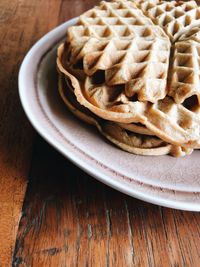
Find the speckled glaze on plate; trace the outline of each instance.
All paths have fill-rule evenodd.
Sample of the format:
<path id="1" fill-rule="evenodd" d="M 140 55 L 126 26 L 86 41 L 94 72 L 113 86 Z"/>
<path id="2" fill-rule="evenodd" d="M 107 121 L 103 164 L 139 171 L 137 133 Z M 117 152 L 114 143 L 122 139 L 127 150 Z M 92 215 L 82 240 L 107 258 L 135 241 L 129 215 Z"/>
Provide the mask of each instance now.
<path id="1" fill-rule="evenodd" d="M 57 90 L 57 77 L 55 61 L 56 59 L 56 48 L 65 36 L 67 27 L 74 24 L 77 19 L 73 19 L 61 25 L 50 32 L 46 35 L 34 45 L 25 58 L 22 64 L 19 75 L 19 92 L 21 101 L 28 118 L 34 127 L 45 140 L 78 166 L 98 180 L 118 190 L 136 198 L 156 204 L 179 209 L 195 211 L 200 211 L 200 166 L 199 161 L 200 155 L 200 151 L 195 151 L 191 156 L 187 156 L 183 158 L 174 158 L 170 156 L 152 157 L 138 156 L 122 151 L 106 141 L 95 129 L 78 120 L 71 114 L 68 111 L 59 97 Z"/>

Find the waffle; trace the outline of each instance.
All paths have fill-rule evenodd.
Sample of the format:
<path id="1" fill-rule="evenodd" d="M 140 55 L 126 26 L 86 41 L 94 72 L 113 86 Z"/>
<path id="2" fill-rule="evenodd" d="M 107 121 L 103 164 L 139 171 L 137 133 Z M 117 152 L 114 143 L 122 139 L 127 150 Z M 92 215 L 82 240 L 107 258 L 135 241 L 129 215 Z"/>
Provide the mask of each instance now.
<path id="1" fill-rule="evenodd" d="M 182 145 L 186 147 L 199 147 L 200 143 L 200 118 L 197 113 L 188 109 L 181 104 L 177 104 L 168 96 L 163 99 L 158 101 L 154 104 L 148 102 L 134 101 L 129 99 L 125 96 L 123 88 L 110 87 L 103 83 L 100 84 L 91 77 L 87 76 L 84 82 L 79 81 L 79 80 L 63 67 L 62 61 L 62 57 L 64 50 L 64 45 L 61 45 L 58 50 L 57 66 L 62 73 L 71 80 L 72 85 L 75 94 L 79 103 L 89 109 L 93 113 L 106 120 L 123 123 L 141 123 L 157 136 L 167 142 L 177 145 Z"/>
<path id="2" fill-rule="evenodd" d="M 139 123 L 132 123 L 128 124 L 124 123 L 117 123 L 121 128 L 129 131 L 130 132 L 131 132 L 144 135 L 148 135 L 153 136 L 154 134 L 148 129 L 143 125 Z M 82 111 L 82 115 L 83 116 L 74 114 L 84 121 L 90 124 L 94 124 L 92 121 L 92 123 L 90 122 L 91 118 L 95 118 L 96 121 L 100 119 L 101 118 L 97 117 L 91 112 L 83 106 L 78 103 L 75 99 L 75 96 L 73 96 L 73 100 L 71 101 L 78 107 L 75 110 L 77 113 L 81 111 Z M 67 89 L 65 85 L 65 91 L 67 91 L 69 89 L 72 94 L 74 95 L 74 90 L 69 79 L 65 77 L 62 78 L 63 79 L 65 78 L 65 81 L 67 85 Z M 65 102 L 69 101 L 69 97 L 65 97 L 64 91 L 62 87 L 62 90 L 60 90 L 60 94 Z M 69 109 L 74 113 L 72 110 L 72 108 Z M 87 115 L 89 116 L 86 116 Z"/>
<path id="3" fill-rule="evenodd" d="M 97 6 L 80 16 L 78 23 L 68 29 L 66 43 L 59 46 L 57 56 L 57 67 L 65 86 L 60 86 L 60 94 L 69 109 L 85 122 L 96 126 L 100 133 L 113 143 L 126 151 L 142 155 L 157 155 L 170 154 L 176 156 L 181 156 L 189 154 L 195 149 L 200 148 L 200 122 L 199 63 L 200 39 L 198 23 L 199 9 L 194 1 L 147 1 L 136 1 L 116 0 L 109 3 L 103 1 Z M 71 94 L 72 102 L 68 99 Z M 65 95 L 68 90 L 70 94 Z M 142 9 L 143 13 L 137 7 Z"/>
<path id="4" fill-rule="evenodd" d="M 67 36 L 67 48 L 68 50 L 65 63 L 66 67 L 71 68 L 71 71 L 83 70 L 86 75 L 90 77 L 101 71 L 101 78 L 103 78 L 108 86 L 120 85 L 124 84 L 126 96 L 130 98 L 137 95 L 139 101 L 147 101 L 154 102 L 165 97 L 166 93 L 167 74 L 169 62 L 170 47 L 170 43 L 168 38 L 160 27 L 153 25 L 152 21 L 144 16 L 140 10 L 130 1 L 119 1 L 110 3 L 102 1 L 99 6 L 92 9 L 80 16 L 77 25 L 70 27 Z"/>
<path id="5" fill-rule="evenodd" d="M 191 110 L 199 112 L 200 100 L 200 43 L 192 40 L 192 39 L 188 40 L 175 43 L 174 48 L 174 54 L 172 68 L 171 76 L 169 77 L 170 81 L 169 91 L 168 94 L 173 97 L 176 103 L 183 103 Z M 198 39 L 198 33 L 193 35 L 193 39 Z"/>
<path id="6" fill-rule="evenodd" d="M 96 116 L 87 109 L 79 104 L 73 94 L 72 90 L 69 89 L 63 76 L 60 73 L 59 78 L 59 84 L 58 86 L 61 97 L 68 108 L 74 115 L 83 121 L 89 124 L 94 125 L 103 136 L 118 147 L 130 153 L 141 155 L 149 155 L 154 156 L 170 154 L 174 156 L 184 156 L 187 152 L 187 154 L 192 152 L 192 150 L 185 150 L 179 146 L 175 146 L 168 144 L 162 140 L 154 136 L 148 135 L 146 132 L 144 135 L 138 134 L 133 131 L 134 127 L 131 128 L 131 131 L 127 131 L 123 126 L 116 123 L 111 122 L 103 120 Z M 137 125 L 135 129 L 139 129 L 139 127 L 144 130 L 144 127 Z"/>
<path id="7" fill-rule="evenodd" d="M 181 35 L 181 38 L 180 36 L 179 41 L 194 41 L 200 43 L 200 27 L 196 27 L 192 28 L 189 32 L 184 33 L 186 34 Z"/>
<path id="8" fill-rule="evenodd" d="M 142 1 L 139 5 L 144 14 L 151 18 L 154 23 L 161 26 L 165 31 L 173 43 L 183 34 L 190 31 L 194 26 L 200 26 L 200 9 L 197 5 L 195 1 L 172 1 L 168 2 L 164 1 L 160 1 L 159 3 L 155 3 L 147 1 Z"/>

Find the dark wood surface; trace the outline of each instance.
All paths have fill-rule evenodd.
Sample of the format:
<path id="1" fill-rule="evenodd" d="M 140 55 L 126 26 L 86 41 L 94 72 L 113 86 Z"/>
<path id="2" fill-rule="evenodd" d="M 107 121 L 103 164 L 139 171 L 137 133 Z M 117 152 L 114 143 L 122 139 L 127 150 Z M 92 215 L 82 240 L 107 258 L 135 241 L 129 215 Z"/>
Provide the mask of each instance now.
<path id="1" fill-rule="evenodd" d="M 13 262 L 15 266 L 122 266 L 199 266 L 200 253 L 199 248 L 199 213 L 177 211 L 148 204 L 124 195 L 98 182 L 73 165 L 47 145 L 38 137 L 34 149 L 34 155 L 29 179 L 30 179 L 23 209 L 23 214 L 20 222 Z"/>
<path id="2" fill-rule="evenodd" d="M 200 217 L 199 213 L 177 211 L 148 204 L 124 195 L 98 182 L 80 170 L 64 158 L 37 136 L 28 122 L 20 105 L 17 88 L 17 77 L 20 64 L 24 56 L 33 43 L 50 30 L 62 22 L 79 14 L 99 1 L 74 0 L 14 1 L 0 0 L 0 36 L 1 40 L 0 51 L 0 147 L 0 267 L 17 266 L 111 266 L 200 266 Z"/>

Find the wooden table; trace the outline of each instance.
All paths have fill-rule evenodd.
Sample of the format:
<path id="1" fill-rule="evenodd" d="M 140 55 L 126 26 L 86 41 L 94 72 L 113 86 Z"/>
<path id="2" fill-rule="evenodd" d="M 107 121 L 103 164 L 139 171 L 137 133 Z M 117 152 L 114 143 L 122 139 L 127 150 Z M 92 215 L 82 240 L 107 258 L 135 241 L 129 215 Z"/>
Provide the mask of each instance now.
<path id="1" fill-rule="evenodd" d="M 128 266 L 200 266 L 200 213 L 177 211 L 148 204 L 129 197 L 109 188 L 93 179 L 65 159 L 36 135 L 26 118 L 19 102 L 17 83 L 18 70 L 24 56 L 34 42 L 57 25 L 79 14 L 99 1 L 85 0 L 33 0 L 16 0 L 12 1 L 0 0 L 0 36 L 1 40 L 0 53 L 0 172 L 0 267 L 15 266 L 96 266 L 111 266 L 115 267 Z"/>

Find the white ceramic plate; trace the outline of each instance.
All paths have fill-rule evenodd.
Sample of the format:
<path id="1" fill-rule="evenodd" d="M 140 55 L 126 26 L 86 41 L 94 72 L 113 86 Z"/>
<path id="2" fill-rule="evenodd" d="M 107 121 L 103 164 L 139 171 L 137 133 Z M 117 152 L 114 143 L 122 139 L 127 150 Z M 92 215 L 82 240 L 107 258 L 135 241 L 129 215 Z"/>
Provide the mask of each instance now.
<path id="1" fill-rule="evenodd" d="M 21 67 L 19 75 L 19 91 L 22 104 L 27 115 L 32 124 L 41 135 L 47 141 L 65 156 L 81 168 L 94 177 L 106 184 L 129 195 L 146 201 L 164 206 L 185 210 L 200 211 L 200 151 L 195 151 L 191 156 L 187 156 L 183 158 L 174 158 L 170 156 L 154 157 L 136 156 L 120 150 L 105 140 L 91 127 L 84 124 L 69 113 L 59 97 L 57 91 L 57 78 L 55 61 L 56 59 L 56 49 L 58 45 L 63 39 L 66 33 L 67 27 L 75 23 L 75 18 L 63 24 L 47 34 L 33 46 L 25 58 Z"/>

